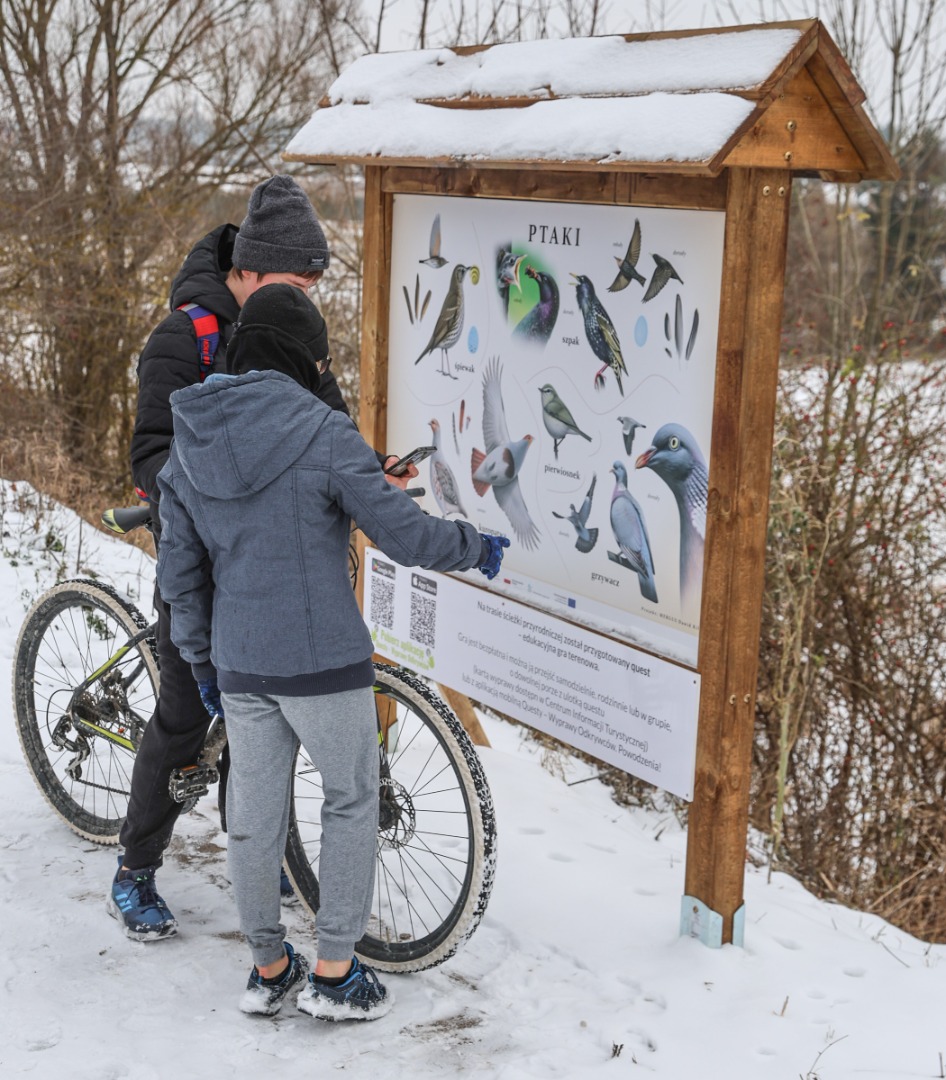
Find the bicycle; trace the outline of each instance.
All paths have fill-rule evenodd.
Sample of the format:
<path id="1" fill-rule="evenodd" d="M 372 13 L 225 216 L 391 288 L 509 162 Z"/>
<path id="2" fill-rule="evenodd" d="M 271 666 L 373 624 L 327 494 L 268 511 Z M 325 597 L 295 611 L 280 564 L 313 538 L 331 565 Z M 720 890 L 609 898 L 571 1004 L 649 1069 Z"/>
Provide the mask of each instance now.
<path id="1" fill-rule="evenodd" d="M 375 664 L 375 694 L 381 767 L 376 885 L 369 927 L 355 952 L 384 972 L 421 971 L 447 960 L 473 933 L 486 910 L 495 871 L 496 833 L 492 799 L 483 769 L 468 735 L 448 705 L 412 672 L 387 664 Z M 74 832 L 95 844 L 116 845 L 127 806 L 132 763 L 157 697 L 159 676 L 153 624 L 106 583 L 74 578 L 48 589 L 32 605 L 21 629 L 15 650 L 13 697 L 19 737 L 29 768 L 46 801 Z M 303 905 L 313 917 L 319 906 L 320 807 L 323 798 L 317 767 L 300 747 L 296 758 L 285 868 Z M 219 780 L 222 824 L 225 830 L 225 774 L 219 763 L 226 744 L 226 725 L 219 717 L 209 728 L 198 762 L 171 775 L 170 794 L 188 810 Z M 102 519 L 113 531 L 125 533 L 150 523 L 149 507 L 108 510 Z"/>

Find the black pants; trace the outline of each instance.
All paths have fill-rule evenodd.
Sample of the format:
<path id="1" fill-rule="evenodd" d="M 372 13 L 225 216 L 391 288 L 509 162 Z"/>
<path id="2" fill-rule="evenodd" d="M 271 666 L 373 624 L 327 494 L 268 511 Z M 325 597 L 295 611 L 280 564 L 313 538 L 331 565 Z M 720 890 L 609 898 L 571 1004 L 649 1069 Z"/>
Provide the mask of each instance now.
<path id="1" fill-rule="evenodd" d="M 170 839 L 182 806 L 170 798 L 168 791 L 169 776 L 173 769 L 195 763 L 210 723 L 189 664 L 184 661 L 170 639 L 170 610 L 155 588 L 155 600 L 158 619 L 156 636 L 160 670 L 160 688 L 155 712 L 146 727 L 134 764 L 127 816 L 119 838 L 125 850 L 123 863 L 131 869 L 160 864 Z"/>

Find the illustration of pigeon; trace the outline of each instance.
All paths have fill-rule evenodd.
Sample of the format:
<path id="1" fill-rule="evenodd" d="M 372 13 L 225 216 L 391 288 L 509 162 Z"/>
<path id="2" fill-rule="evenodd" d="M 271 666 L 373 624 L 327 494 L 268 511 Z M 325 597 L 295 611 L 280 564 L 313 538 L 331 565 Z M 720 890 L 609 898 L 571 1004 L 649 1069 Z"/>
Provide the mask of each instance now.
<path id="1" fill-rule="evenodd" d="M 550 275 L 536 270 L 531 266 L 526 266 L 525 274 L 537 282 L 539 290 L 539 300 L 519 322 L 513 330 L 514 338 L 544 345 L 548 342 L 558 316 L 560 298 L 557 283 Z"/>
<path id="2" fill-rule="evenodd" d="M 521 286 L 519 274 L 521 264 L 527 255 L 515 255 L 507 248 L 500 247 L 497 251 L 497 287 L 503 303 L 504 313 L 508 313 L 509 297 L 509 290 L 511 285 L 515 285 L 516 289 L 521 292 Z"/>
<path id="3" fill-rule="evenodd" d="M 637 428 L 642 428 L 646 429 L 646 425 L 630 417 L 617 416 L 617 420 L 622 424 L 622 434 L 627 455 L 631 456 L 635 433 Z"/>
<path id="4" fill-rule="evenodd" d="M 659 293 L 672 278 L 683 284 L 682 280 L 674 268 L 666 258 L 656 254 L 651 254 L 656 264 L 654 271 L 643 297 L 643 302 L 649 301 Z"/>
<path id="5" fill-rule="evenodd" d="M 596 475 L 593 475 L 588 491 L 582 503 L 580 510 L 576 510 L 574 504 L 570 504 L 570 514 L 564 515 L 552 511 L 554 517 L 564 520 L 568 520 L 576 530 L 577 536 L 575 546 L 579 552 L 588 553 L 593 549 L 596 543 L 599 529 L 595 528 L 587 529 L 587 522 L 590 512 L 596 481 Z"/>
<path id="6" fill-rule="evenodd" d="M 454 474 L 446 460 L 441 447 L 441 430 L 439 421 L 435 418 L 428 421 L 433 433 L 432 444 L 437 448 L 430 458 L 430 479 L 432 491 L 441 511 L 442 516 L 446 518 L 451 514 L 458 514 L 466 519 L 467 515 L 460 501 L 459 491 Z"/>
<path id="7" fill-rule="evenodd" d="M 568 434 L 576 434 L 588 441 L 592 441 L 591 437 L 581 430 L 577 425 L 570 411 L 561 399 L 551 384 L 547 383 L 539 388 L 542 402 L 543 419 L 546 429 L 553 438 L 553 446 L 554 458 L 558 458 L 558 448 L 560 444 Z"/>
<path id="8" fill-rule="evenodd" d="M 519 540 L 526 549 L 538 548 L 539 532 L 528 511 L 517 478 L 529 447 L 534 440 L 532 434 L 515 441 L 510 439 L 505 418 L 501 384 L 501 369 L 498 358 L 494 358 L 485 368 L 483 386 L 483 430 L 486 452 L 474 448 L 471 457 L 471 472 L 475 492 L 482 497 L 491 488 L 500 507 L 508 518 Z"/>
<path id="9" fill-rule="evenodd" d="M 652 444 L 637 458 L 636 468 L 650 468 L 668 485 L 677 503 L 680 523 L 680 584 L 681 606 L 684 611 L 697 611 L 701 593 L 708 487 L 708 472 L 705 460 L 692 434 L 683 425 L 669 423 L 662 426 L 655 435 Z"/>
<path id="10" fill-rule="evenodd" d="M 608 288 L 609 293 L 624 290 L 631 280 L 637 280 L 643 287 L 646 279 L 637 271 L 636 266 L 639 259 L 641 246 L 641 233 L 639 220 L 635 219 L 634 229 L 626 253 L 623 258 L 614 257 L 619 267 L 618 272 L 613 282 Z"/>
<path id="11" fill-rule="evenodd" d="M 619 461 L 615 461 L 610 471 L 614 474 L 616 482 L 611 501 L 610 518 L 612 530 L 619 549 L 618 553 L 608 552 L 608 558 L 637 573 L 642 597 L 655 603 L 658 603 L 651 548 L 641 507 L 627 489 L 627 468 Z"/>
<path id="12" fill-rule="evenodd" d="M 593 284 L 587 276 L 572 273 L 572 277 L 576 278 L 577 299 L 582 312 L 584 327 L 587 339 L 593 351 L 602 364 L 594 379 L 595 389 L 601 389 L 604 385 L 604 373 L 609 367 L 614 373 L 619 390 L 623 397 L 621 372 L 627 373 L 617 333 L 611 320 L 597 296 Z"/>
<path id="13" fill-rule="evenodd" d="M 453 271 L 450 285 L 427 346 L 415 361 L 416 365 L 428 354 L 437 349 L 441 349 L 441 366 L 440 373 L 452 378 L 457 378 L 451 372 L 447 353 L 458 341 L 463 330 L 464 314 L 463 280 L 466 274 L 471 268 L 458 263 Z"/>
<path id="14" fill-rule="evenodd" d="M 448 261 L 441 254 L 441 220 L 439 212 L 435 217 L 432 224 L 429 245 L 429 254 L 427 258 L 418 260 L 421 263 L 435 269 L 441 268 Z"/>

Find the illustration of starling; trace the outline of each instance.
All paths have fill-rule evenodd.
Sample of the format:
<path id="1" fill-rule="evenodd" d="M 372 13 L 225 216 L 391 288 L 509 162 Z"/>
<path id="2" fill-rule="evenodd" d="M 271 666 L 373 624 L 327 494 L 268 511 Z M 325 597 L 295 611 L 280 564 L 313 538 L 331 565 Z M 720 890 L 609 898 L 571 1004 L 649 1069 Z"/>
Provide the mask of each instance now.
<path id="1" fill-rule="evenodd" d="M 637 573 L 642 596 L 654 603 L 658 603 L 651 548 L 641 507 L 627 489 L 627 468 L 619 461 L 615 461 L 610 471 L 614 474 L 616 482 L 612 497 L 610 516 L 612 530 L 619 549 L 618 553 L 608 552 L 609 559 Z"/>
<path id="2" fill-rule="evenodd" d="M 601 389 L 604 385 L 604 373 L 609 367 L 614 373 L 619 390 L 623 397 L 621 372 L 628 373 L 622 354 L 620 343 L 614 325 L 597 296 L 593 284 L 587 276 L 571 273 L 572 277 L 576 278 L 577 299 L 583 316 L 583 322 L 586 336 L 591 348 L 602 364 L 594 379 L 595 389 Z"/>
<path id="3" fill-rule="evenodd" d="M 622 424 L 622 432 L 626 453 L 631 456 L 635 433 L 637 428 L 646 428 L 646 425 L 630 417 L 624 417 L 620 416 L 616 418 Z"/>
<path id="4" fill-rule="evenodd" d="M 448 261 L 441 254 L 441 221 L 439 212 L 434 218 L 431 229 L 429 244 L 429 254 L 427 258 L 418 260 L 421 264 L 427 265 L 435 269 L 441 268 Z"/>
<path id="5" fill-rule="evenodd" d="M 708 472 L 705 460 L 692 434 L 683 425 L 669 423 L 662 426 L 655 435 L 652 444 L 637 458 L 636 468 L 651 468 L 669 487 L 676 501 L 680 524 L 680 586 L 681 608 L 688 613 L 698 613 L 701 593 L 708 489 Z"/>
<path id="6" fill-rule="evenodd" d="M 430 478 L 432 491 L 444 518 L 452 514 L 459 514 L 466 519 L 467 515 L 460 501 L 459 491 L 454 474 L 444 456 L 441 444 L 441 429 L 439 421 L 435 418 L 428 421 L 433 433 L 432 444 L 437 448 L 430 458 Z"/>
<path id="7" fill-rule="evenodd" d="M 464 313 L 463 280 L 466 274 L 471 268 L 458 263 L 453 272 L 450 285 L 427 346 L 415 361 L 416 364 L 435 349 L 441 349 L 441 366 L 440 373 L 452 378 L 457 378 L 450 370 L 449 359 L 446 352 L 458 342 L 463 329 Z"/>
<path id="8" fill-rule="evenodd" d="M 544 345 L 548 342 L 558 316 L 560 299 L 557 283 L 550 275 L 536 270 L 532 266 L 526 265 L 525 273 L 537 283 L 539 290 L 539 300 L 519 322 L 513 330 L 513 338 Z"/>
<path id="9" fill-rule="evenodd" d="M 501 384 L 501 368 L 497 357 L 486 366 L 483 384 L 483 430 L 486 452 L 474 448 L 471 457 L 471 472 L 475 492 L 482 497 L 491 487 L 498 504 L 508 518 L 519 540 L 526 549 L 538 548 L 539 532 L 528 511 L 517 478 L 529 447 L 534 440 L 532 434 L 515 441 L 510 439 L 505 418 Z"/>
<path id="10" fill-rule="evenodd" d="M 626 253 L 623 258 L 614 257 L 619 267 L 618 272 L 613 282 L 608 288 L 609 293 L 624 290 L 631 280 L 637 280 L 643 287 L 646 279 L 637 271 L 636 266 L 639 259 L 641 247 L 641 233 L 639 220 L 635 219 L 634 229 Z"/>
<path id="11" fill-rule="evenodd" d="M 593 549 L 596 543 L 599 529 L 595 528 L 587 528 L 596 481 L 596 475 L 593 475 L 590 486 L 580 509 L 576 510 L 574 504 L 570 504 L 570 514 L 564 515 L 552 511 L 553 516 L 560 519 L 569 521 L 575 529 L 577 536 L 575 546 L 579 552 L 588 553 Z"/>
<path id="12" fill-rule="evenodd" d="M 682 280 L 668 260 L 658 254 L 651 254 L 656 264 L 650 281 L 643 297 L 643 302 L 647 302 L 657 295 L 672 278 L 683 284 Z"/>
<path id="13" fill-rule="evenodd" d="M 553 452 L 556 460 L 558 456 L 558 448 L 560 444 L 568 434 L 576 434 L 588 441 L 592 441 L 591 437 L 579 428 L 570 411 L 561 399 L 551 384 L 547 383 L 539 388 L 542 404 L 543 419 L 546 429 L 553 438 Z"/>

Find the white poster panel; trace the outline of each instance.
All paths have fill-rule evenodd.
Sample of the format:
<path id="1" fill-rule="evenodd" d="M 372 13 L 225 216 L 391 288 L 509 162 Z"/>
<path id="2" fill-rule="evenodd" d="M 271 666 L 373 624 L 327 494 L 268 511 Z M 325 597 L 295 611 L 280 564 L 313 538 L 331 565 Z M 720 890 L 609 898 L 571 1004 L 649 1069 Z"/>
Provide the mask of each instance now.
<path id="1" fill-rule="evenodd" d="M 403 454 L 416 445 L 435 443 L 438 451 L 421 469 L 425 510 L 445 516 L 462 516 L 484 531 L 509 535 L 512 545 L 492 590 L 694 666 L 697 654 L 724 226 L 721 212 L 396 194 L 394 201 L 389 333 L 388 450 Z"/>
<path id="2" fill-rule="evenodd" d="M 699 700 L 698 674 L 492 592 L 435 572 L 399 567 L 378 550 L 367 548 L 365 556 L 365 618 L 380 653 L 589 754 L 688 800 L 692 799 Z"/>

